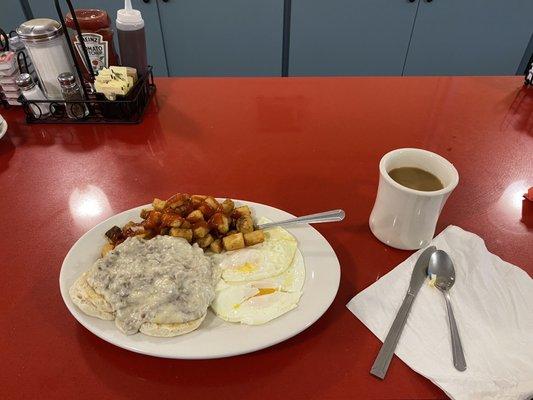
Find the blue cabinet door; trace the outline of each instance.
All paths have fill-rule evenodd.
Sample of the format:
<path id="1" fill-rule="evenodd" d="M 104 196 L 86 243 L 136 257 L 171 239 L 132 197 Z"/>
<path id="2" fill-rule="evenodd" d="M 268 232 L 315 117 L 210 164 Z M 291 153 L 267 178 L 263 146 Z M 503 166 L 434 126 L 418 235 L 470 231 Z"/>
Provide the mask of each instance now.
<path id="1" fill-rule="evenodd" d="M 132 0 L 133 8 L 140 10 L 144 19 L 147 45 L 147 51 L 148 63 L 154 67 L 154 75 L 161 76 L 168 76 L 162 37 L 156 0 L 149 0 L 147 4 L 141 0 Z M 124 7 L 124 1 L 120 0 L 71 0 L 74 8 L 94 8 L 106 10 L 110 18 L 115 29 L 115 47 L 119 53 L 119 49 L 115 25 L 116 14 L 117 10 Z M 29 3 L 35 18 L 44 17 L 58 20 L 57 14 L 53 0 L 30 0 Z M 65 1 L 61 0 L 59 4 L 65 14 L 69 11 Z"/>
<path id="2" fill-rule="evenodd" d="M 425 0 L 421 0 L 406 63 L 405 75 L 514 75 L 517 71 L 533 31 L 533 0 L 435 0 L 429 3 Z"/>
<path id="3" fill-rule="evenodd" d="M 160 0 L 158 2 L 170 76 L 281 76 L 283 7 L 283 0 L 169 0 L 165 2 Z"/>
<path id="4" fill-rule="evenodd" d="M 397 0 L 292 0 L 290 44 L 289 75 L 401 75 L 419 1 Z"/>
<path id="5" fill-rule="evenodd" d="M 11 30 L 15 30 L 19 25 L 26 20 L 22 7 L 19 0 L 1 0 L 0 9 L 0 27 L 7 35 Z"/>

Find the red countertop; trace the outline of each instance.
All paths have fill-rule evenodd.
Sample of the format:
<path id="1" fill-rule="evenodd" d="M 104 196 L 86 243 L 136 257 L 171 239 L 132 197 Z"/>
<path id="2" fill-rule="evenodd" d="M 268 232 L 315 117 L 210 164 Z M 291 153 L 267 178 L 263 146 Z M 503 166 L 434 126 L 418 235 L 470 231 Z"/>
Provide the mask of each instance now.
<path id="1" fill-rule="evenodd" d="M 1 399 L 122 399 L 143 398 L 178 399 L 280 398 L 442 399 L 446 395 L 395 357 L 384 382 L 368 374 L 381 343 L 344 306 L 353 297 L 412 253 L 388 248 L 372 236 L 367 223 L 376 193 L 379 157 L 393 148 L 418 147 L 438 152 L 457 166 L 461 181 L 444 208 L 437 231 L 452 223 L 483 237 L 490 251 L 533 274 L 533 226 L 521 221 L 523 194 L 533 183 L 533 88 L 523 89 L 521 77 L 427 77 L 423 78 L 352 78 L 158 79 L 156 96 L 141 125 L 26 125 L 21 110 L 0 109 L 10 126 L 7 134 L 0 142 L 0 213 L 4 230 L 0 238 L 1 291 L 0 390 Z M 178 191 L 228 196 L 269 204 L 298 215 L 342 207 L 347 212 L 345 223 L 316 226 L 336 250 L 342 269 L 341 285 L 333 305 L 316 324 L 290 340 L 263 351 L 227 359 L 199 361 L 157 359 L 125 351 L 97 338 L 75 321 L 62 302 L 58 285 L 59 270 L 66 252 L 85 231 L 111 215 L 150 201 L 155 196 L 164 198 Z"/>

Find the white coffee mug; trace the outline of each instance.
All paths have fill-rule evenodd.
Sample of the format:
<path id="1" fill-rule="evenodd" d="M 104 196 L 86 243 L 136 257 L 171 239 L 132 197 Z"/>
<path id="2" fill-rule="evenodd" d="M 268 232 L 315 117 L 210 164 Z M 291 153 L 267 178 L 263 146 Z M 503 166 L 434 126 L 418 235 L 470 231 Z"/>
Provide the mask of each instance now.
<path id="1" fill-rule="evenodd" d="M 424 247 L 431 241 L 434 235 L 437 221 L 441 211 L 447 199 L 458 183 L 459 177 L 457 170 L 449 161 L 437 154 L 425 150 L 413 148 L 405 148 L 391 151 L 383 156 L 379 165 L 380 178 L 376 200 L 370 216 L 369 224 L 372 232 L 379 240 L 388 245 L 399 249 L 412 250 Z M 439 179 L 445 188 L 435 191 L 422 191 L 408 188 L 394 181 L 389 174 L 390 170 L 402 167 L 416 167 L 431 173 Z"/>

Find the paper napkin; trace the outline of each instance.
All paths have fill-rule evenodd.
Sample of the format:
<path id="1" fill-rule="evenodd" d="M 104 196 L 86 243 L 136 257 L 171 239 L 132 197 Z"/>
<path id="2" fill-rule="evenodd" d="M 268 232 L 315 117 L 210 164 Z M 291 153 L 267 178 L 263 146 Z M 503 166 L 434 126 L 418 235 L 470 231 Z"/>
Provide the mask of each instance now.
<path id="1" fill-rule="evenodd" d="M 427 281 L 422 287 L 415 300 L 395 353 L 410 367 L 433 382 L 455 400 L 472 399 L 524 400 L 533 397 L 533 279 L 523 270 L 503 260 L 488 251 L 481 237 L 455 226 L 449 226 L 432 241 L 432 245 L 449 253 L 454 263 L 456 271 L 456 282 L 450 292 L 451 299 L 468 367 L 464 373 L 453 368 L 450 334 L 443 295 Z M 419 251 L 353 298 L 346 306 L 383 342 L 406 293 L 413 267 L 421 251 Z"/>

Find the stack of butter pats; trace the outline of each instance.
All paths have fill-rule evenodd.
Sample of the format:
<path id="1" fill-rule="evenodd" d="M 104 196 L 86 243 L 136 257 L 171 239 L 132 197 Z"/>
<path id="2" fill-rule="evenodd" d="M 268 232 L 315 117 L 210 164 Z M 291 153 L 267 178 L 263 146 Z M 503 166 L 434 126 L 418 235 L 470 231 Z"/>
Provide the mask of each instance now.
<path id="1" fill-rule="evenodd" d="M 135 69 L 130 67 L 125 67 L 111 66 L 108 68 L 104 68 L 98 72 L 98 74 L 95 78 L 95 82 L 94 84 L 96 92 L 104 94 L 108 100 L 115 100 L 117 95 L 125 96 L 133 86 L 137 79 L 137 74 Z"/>

